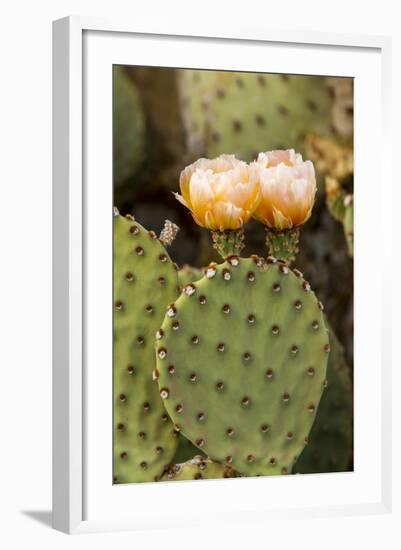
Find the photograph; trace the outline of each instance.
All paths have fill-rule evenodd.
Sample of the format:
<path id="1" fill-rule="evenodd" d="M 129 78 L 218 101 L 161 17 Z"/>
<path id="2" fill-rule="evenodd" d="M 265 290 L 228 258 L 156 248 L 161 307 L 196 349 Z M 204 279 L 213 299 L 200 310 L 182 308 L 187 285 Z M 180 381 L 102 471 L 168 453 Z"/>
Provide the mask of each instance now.
<path id="1" fill-rule="evenodd" d="M 3 425 L 1 550 L 26 550 L 32 543 L 41 550 L 86 550 L 89 536 L 99 550 L 109 550 L 113 543 L 146 550 L 206 550 L 226 546 L 228 550 L 258 550 L 259 541 L 284 550 L 345 550 L 354 540 L 390 550 L 399 546 L 401 512 L 397 464 L 401 461 L 399 429 L 401 369 L 393 367 L 397 337 L 398 212 L 400 134 L 393 121 L 401 119 L 401 60 L 400 20 L 389 6 L 361 11 L 355 3 L 328 6 L 316 0 L 290 1 L 279 21 L 267 4 L 251 0 L 245 5 L 207 0 L 192 6 L 176 0 L 143 3 L 40 0 L 34 3 L 9 2 L 1 14 L 7 23 L 2 29 L 5 155 L 2 162 L 4 241 L 3 295 Z"/>
<path id="2" fill-rule="evenodd" d="M 103 406 L 113 408 L 113 484 L 345 472 L 354 471 L 353 340 L 354 327 L 353 288 L 354 198 L 353 191 L 354 79 L 350 77 L 119 65 L 113 65 L 113 204 L 109 204 L 113 215 L 113 363 L 110 367 L 110 389 L 114 401 Z"/>

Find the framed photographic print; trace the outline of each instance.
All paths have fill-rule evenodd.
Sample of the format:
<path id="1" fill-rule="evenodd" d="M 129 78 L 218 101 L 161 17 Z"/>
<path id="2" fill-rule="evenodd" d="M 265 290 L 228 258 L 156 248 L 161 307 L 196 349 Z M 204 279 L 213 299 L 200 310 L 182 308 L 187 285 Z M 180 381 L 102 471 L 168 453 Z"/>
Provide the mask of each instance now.
<path id="1" fill-rule="evenodd" d="M 83 18 L 66 18 L 54 24 L 54 527 L 67 532 L 152 528 L 157 502 L 170 502 L 158 519 L 159 527 L 215 521 L 266 521 L 266 517 L 385 512 L 390 507 L 390 477 L 388 440 L 390 360 L 386 337 L 382 290 L 385 283 L 384 263 L 373 251 L 382 250 L 386 226 L 382 197 L 390 195 L 386 147 L 389 39 L 377 37 L 332 36 L 312 33 L 191 31 L 150 29 Z"/>

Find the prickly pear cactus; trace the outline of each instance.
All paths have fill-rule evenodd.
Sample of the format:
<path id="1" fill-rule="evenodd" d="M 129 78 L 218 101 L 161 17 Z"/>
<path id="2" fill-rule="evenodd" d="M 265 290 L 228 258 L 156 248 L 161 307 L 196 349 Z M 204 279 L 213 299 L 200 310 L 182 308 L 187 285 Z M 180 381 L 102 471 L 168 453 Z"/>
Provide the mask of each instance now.
<path id="1" fill-rule="evenodd" d="M 313 132 L 326 137 L 337 135 L 333 122 L 333 93 L 329 86 L 329 80 L 322 77 L 313 77 L 313 84 L 310 77 L 289 75 L 184 70 L 179 72 L 183 119 L 188 141 L 188 147 L 195 154 L 206 154 L 210 159 L 222 153 L 233 153 L 245 160 L 252 160 L 260 150 L 284 149 L 292 147 L 304 153 L 304 138 L 307 132 Z"/>
<path id="2" fill-rule="evenodd" d="M 139 96 L 133 84 L 125 73 L 123 67 L 114 65 L 113 72 L 113 177 L 115 186 L 120 186 L 133 176 L 144 158 L 145 152 L 145 117 Z"/>
<path id="3" fill-rule="evenodd" d="M 352 419 L 353 397 L 349 368 L 345 360 L 343 347 L 336 337 L 334 333 L 330 328 L 329 334 L 331 349 L 328 362 L 327 371 L 328 386 L 322 397 L 317 414 L 316 420 L 309 436 L 309 441 L 294 468 L 294 473 L 319 473 L 348 471 L 352 469 L 353 445 L 353 424 Z"/>
<path id="4" fill-rule="evenodd" d="M 180 298 L 168 308 L 166 316 L 158 333 L 156 347 L 159 391 L 167 410 L 179 430 L 212 459 L 227 464 L 244 475 L 271 475 L 291 472 L 294 463 L 303 449 L 313 423 L 325 383 L 327 358 L 330 348 L 320 304 L 301 274 L 270 258 L 268 263 L 257 257 L 246 259 L 231 257 L 221 265 L 211 264 L 202 279 L 186 286 Z"/>
<path id="5" fill-rule="evenodd" d="M 154 336 L 164 317 L 167 305 L 176 298 L 178 279 L 174 265 L 154 233 L 146 230 L 131 217 L 122 217 L 115 210 L 114 223 L 114 478 L 117 483 L 152 481 L 160 476 L 173 458 L 178 442 L 178 434 L 165 410 L 156 385 L 152 379 L 152 372 L 155 366 L 154 345 Z"/>
<path id="6" fill-rule="evenodd" d="M 239 474 L 231 468 L 199 455 L 183 463 L 173 465 L 162 477 L 161 481 L 177 481 L 190 480 L 211 479 L 228 478 L 239 477 Z"/>

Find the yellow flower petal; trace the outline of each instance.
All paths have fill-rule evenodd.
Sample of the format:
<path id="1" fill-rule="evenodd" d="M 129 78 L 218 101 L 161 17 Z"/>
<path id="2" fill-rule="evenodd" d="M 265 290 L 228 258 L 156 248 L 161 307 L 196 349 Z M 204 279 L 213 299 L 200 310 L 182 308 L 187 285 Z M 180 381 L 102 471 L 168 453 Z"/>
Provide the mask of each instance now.
<path id="1" fill-rule="evenodd" d="M 187 202 L 184 198 L 184 197 L 175 192 L 173 192 L 173 194 L 178 201 L 182 204 L 188 208 L 189 208 L 189 204 Z"/>
<path id="2" fill-rule="evenodd" d="M 273 213 L 274 227 L 280 230 L 292 228 L 293 224 L 291 218 L 286 218 L 288 217 L 284 216 L 282 212 L 274 207 L 273 208 Z"/>
<path id="3" fill-rule="evenodd" d="M 303 161 L 301 155 L 292 150 L 286 151 L 274 151 L 260 154 L 257 161 L 253 163 L 251 168 L 252 176 L 258 178 L 261 192 L 261 199 L 253 216 L 266 225 L 280 229 L 289 228 L 303 224 L 310 217 L 315 198 L 316 188 L 315 174 L 313 164 L 309 161 Z"/>
<path id="4" fill-rule="evenodd" d="M 222 155 L 214 159 L 200 159 L 182 171 L 180 177 L 180 187 L 182 195 L 175 194 L 176 199 L 190 210 L 196 223 L 213 230 L 237 229 L 247 222 L 254 212 L 260 200 L 259 181 L 250 172 L 249 166 L 244 162 L 236 159 L 234 155 Z"/>
<path id="5" fill-rule="evenodd" d="M 209 229 L 222 231 L 227 230 L 232 230 L 241 228 L 244 222 L 244 215 L 245 213 L 243 209 L 235 207 L 232 203 L 220 202 L 215 202 L 207 213 L 206 219 Z"/>
<path id="6" fill-rule="evenodd" d="M 207 173 L 198 170 L 192 175 L 189 188 L 192 212 L 202 223 L 205 218 L 206 213 L 213 201 L 214 195 L 210 185 Z"/>

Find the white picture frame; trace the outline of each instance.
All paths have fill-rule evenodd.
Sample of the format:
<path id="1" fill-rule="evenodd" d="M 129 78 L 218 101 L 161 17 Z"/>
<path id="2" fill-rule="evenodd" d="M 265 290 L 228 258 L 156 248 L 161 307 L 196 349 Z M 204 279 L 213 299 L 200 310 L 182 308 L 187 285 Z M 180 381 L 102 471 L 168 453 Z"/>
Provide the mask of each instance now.
<path id="1" fill-rule="evenodd" d="M 54 22 L 53 43 L 53 356 L 53 527 L 68 533 L 109 530 L 154 528 L 154 500 L 168 498 L 170 504 L 158 520 L 159 527 L 197 524 L 205 522 L 269 521 L 265 518 L 385 513 L 391 510 L 391 473 L 390 450 L 391 406 L 390 398 L 391 360 L 386 311 L 391 299 L 382 292 L 387 282 L 385 270 L 376 265 L 374 276 L 369 269 L 372 249 L 383 249 L 384 236 L 389 230 L 384 212 L 384 192 L 388 204 L 391 193 L 390 165 L 383 152 L 388 145 L 391 41 L 386 37 L 341 35 L 298 31 L 176 28 L 172 23 L 163 28 L 142 28 L 139 24 L 70 16 Z M 356 185 L 355 328 L 355 469 L 352 473 L 213 481 L 205 483 L 153 484 L 112 485 L 110 468 L 112 452 L 111 413 L 111 345 L 109 309 L 111 294 L 111 251 L 112 236 L 110 206 L 112 194 L 111 149 L 111 90 L 109 68 L 114 63 L 340 75 L 355 77 L 355 179 L 363 182 L 369 192 L 360 194 Z M 95 380 L 93 376 L 94 361 L 102 366 Z M 103 274 L 95 282 L 92 276 L 94 270 Z M 269 50 L 270 60 L 262 62 L 263 53 Z M 370 222 L 372 208 L 375 212 L 374 228 Z M 91 183 L 95 177 L 98 185 L 96 194 Z M 374 164 L 362 162 L 364 157 L 375 160 Z M 94 417 L 103 427 L 97 430 Z"/>

